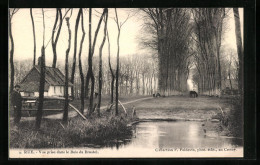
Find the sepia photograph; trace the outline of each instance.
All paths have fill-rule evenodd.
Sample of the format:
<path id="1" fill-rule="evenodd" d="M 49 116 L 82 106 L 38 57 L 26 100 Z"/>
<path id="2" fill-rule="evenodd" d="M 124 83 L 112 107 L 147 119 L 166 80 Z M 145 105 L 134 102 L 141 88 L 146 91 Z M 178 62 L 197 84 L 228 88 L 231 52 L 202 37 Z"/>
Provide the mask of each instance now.
<path id="1" fill-rule="evenodd" d="M 238 158 L 244 158 L 244 77 L 243 73 L 244 65 L 244 8 L 169 8 L 8 8 L 8 37 L 9 45 L 8 70 L 8 94 L 9 158 Z"/>

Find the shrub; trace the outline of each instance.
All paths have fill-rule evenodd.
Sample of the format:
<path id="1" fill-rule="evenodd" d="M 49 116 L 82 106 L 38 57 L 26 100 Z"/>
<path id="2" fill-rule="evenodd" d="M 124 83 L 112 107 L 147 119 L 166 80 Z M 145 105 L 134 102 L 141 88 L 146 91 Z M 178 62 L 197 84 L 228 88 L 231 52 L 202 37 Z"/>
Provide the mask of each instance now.
<path id="1" fill-rule="evenodd" d="M 242 137 L 243 135 L 243 111 L 241 97 L 237 96 L 235 97 L 234 97 L 230 100 L 232 107 L 229 113 L 228 114 L 228 129 L 229 129 L 232 136 L 238 137 Z"/>

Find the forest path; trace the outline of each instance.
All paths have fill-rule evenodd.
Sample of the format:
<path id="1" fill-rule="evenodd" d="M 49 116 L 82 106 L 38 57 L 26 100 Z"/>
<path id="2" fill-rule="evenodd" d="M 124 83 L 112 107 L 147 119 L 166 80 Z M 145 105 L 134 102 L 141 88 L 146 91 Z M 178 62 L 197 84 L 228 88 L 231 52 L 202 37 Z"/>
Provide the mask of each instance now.
<path id="1" fill-rule="evenodd" d="M 63 115 L 63 112 L 60 113 L 46 116 L 44 116 L 41 118 L 48 119 L 62 119 Z M 145 100 L 152 99 L 152 97 L 144 97 L 146 98 L 142 98 L 129 101 L 125 102 L 122 102 L 123 105 L 125 105 L 141 101 Z M 69 110 L 68 117 L 71 118 L 77 116 L 78 114 L 77 112 L 73 110 Z M 21 121 L 26 121 L 35 120 L 35 117 L 23 117 L 22 116 Z M 101 106 L 100 109 L 103 110 L 107 108 L 107 106 Z M 84 109 L 85 113 L 83 114 L 86 114 L 87 113 L 87 109 Z M 12 117 L 11 120 L 13 119 Z"/>

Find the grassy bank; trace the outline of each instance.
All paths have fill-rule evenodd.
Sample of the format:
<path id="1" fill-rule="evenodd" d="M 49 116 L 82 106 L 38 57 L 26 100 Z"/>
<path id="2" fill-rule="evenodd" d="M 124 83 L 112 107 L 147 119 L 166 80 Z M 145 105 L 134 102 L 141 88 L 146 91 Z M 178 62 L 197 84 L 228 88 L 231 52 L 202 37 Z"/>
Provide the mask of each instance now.
<path id="1" fill-rule="evenodd" d="M 21 122 L 19 126 L 15 127 L 11 121 L 10 125 L 10 148 L 49 148 L 72 147 L 77 147 L 89 145 L 89 144 L 103 146 L 109 142 L 109 141 L 113 141 L 127 138 L 127 137 L 131 136 L 132 131 L 127 125 L 131 120 L 130 118 L 122 117 L 121 116 L 117 117 L 112 116 L 110 113 L 103 113 L 101 118 L 94 116 L 85 120 L 78 116 L 71 119 L 70 120 L 67 125 L 63 125 L 61 120 L 46 120 L 46 119 L 42 121 L 41 129 L 37 131 L 34 128 L 35 121 L 27 121 Z"/>
<path id="2" fill-rule="evenodd" d="M 244 124 L 243 117 L 243 110 L 241 98 L 238 96 L 229 100 L 231 105 L 232 105 L 231 110 L 227 113 L 228 121 L 226 126 L 231 136 L 238 137 L 242 138 L 243 133 L 243 129 L 242 129 Z"/>
<path id="3" fill-rule="evenodd" d="M 221 122 L 210 122 L 208 121 L 204 122 L 205 128 L 208 131 L 214 130 L 220 133 L 220 135 L 228 136 L 230 137 L 243 138 L 243 115 L 242 102 L 239 96 L 231 96 L 233 97 L 228 97 L 220 99 L 226 103 L 221 105 L 218 112 L 214 115 L 212 115 L 211 119 L 216 119 L 220 121 Z"/>
<path id="4" fill-rule="evenodd" d="M 137 114 L 140 119 L 166 118 L 171 118 L 176 119 L 180 118 L 185 119 L 199 119 L 203 120 L 212 119 L 210 118 L 220 112 L 219 107 L 221 107 L 224 109 L 229 108 L 231 107 L 230 103 L 228 103 L 226 99 L 222 99 L 214 97 L 206 97 L 206 96 L 195 98 L 190 98 L 186 96 L 171 96 L 169 97 L 153 98 L 151 99 L 138 102 L 132 104 L 128 104 L 127 103 L 126 108 L 130 110 L 133 105 L 137 108 L 136 109 Z"/>

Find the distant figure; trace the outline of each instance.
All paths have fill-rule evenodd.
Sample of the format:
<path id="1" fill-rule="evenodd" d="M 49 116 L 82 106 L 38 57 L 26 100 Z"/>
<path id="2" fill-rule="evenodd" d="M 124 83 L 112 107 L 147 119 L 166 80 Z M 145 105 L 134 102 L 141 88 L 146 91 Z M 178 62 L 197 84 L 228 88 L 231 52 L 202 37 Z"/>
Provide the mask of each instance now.
<path id="1" fill-rule="evenodd" d="M 132 118 L 136 117 L 136 113 L 135 106 L 133 106 L 132 109 Z"/>
<path id="2" fill-rule="evenodd" d="M 96 99 L 99 94 L 96 92 L 94 93 L 95 97 Z"/>
<path id="3" fill-rule="evenodd" d="M 153 97 L 155 97 L 155 94 L 153 94 Z"/>
<path id="4" fill-rule="evenodd" d="M 192 98 L 198 97 L 198 95 L 196 91 L 190 91 L 190 97 L 194 97 Z"/>
<path id="5" fill-rule="evenodd" d="M 160 93 L 158 93 L 157 92 L 156 97 L 161 97 Z"/>
<path id="6" fill-rule="evenodd" d="M 22 100 L 22 98 L 20 92 L 20 87 L 19 85 L 15 85 L 14 91 L 12 93 L 11 98 L 11 102 L 14 109 L 14 123 L 17 124 L 20 122 L 21 116 Z"/>

